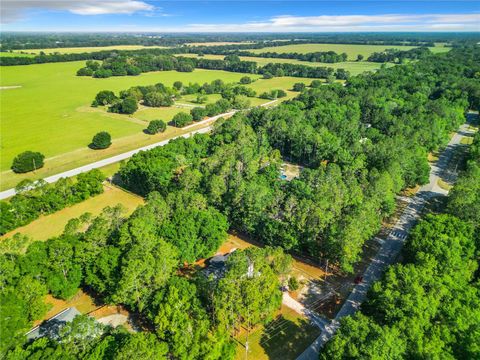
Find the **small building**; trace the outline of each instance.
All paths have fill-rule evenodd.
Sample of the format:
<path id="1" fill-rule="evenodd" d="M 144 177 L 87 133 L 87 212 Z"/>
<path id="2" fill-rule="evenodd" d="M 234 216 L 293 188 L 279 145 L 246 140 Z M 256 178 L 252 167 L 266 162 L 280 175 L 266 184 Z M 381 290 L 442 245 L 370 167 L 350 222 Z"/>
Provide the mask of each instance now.
<path id="1" fill-rule="evenodd" d="M 223 255 L 219 254 L 214 256 L 207 261 L 207 267 L 203 271 L 205 276 L 208 277 L 213 276 L 214 280 L 218 280 L 224 277 L 226 270 L 226 264 L 229 257 L 236 249 L 232 249 L 229 253 Z"/>
<path id="2" fill-rule="evenodd" d="M 82 314 L 74 307 L 70 307 L 57 314 L 51 318 L 45 321 L 41 324 L 35 327 L 25 334 L 28 340 L 34 340 L 42 337 L 47 336 L 52 339 L 58 339 L 60 335 L 60 330 L 68 323 L 73 321 L 76 316 Z"/>

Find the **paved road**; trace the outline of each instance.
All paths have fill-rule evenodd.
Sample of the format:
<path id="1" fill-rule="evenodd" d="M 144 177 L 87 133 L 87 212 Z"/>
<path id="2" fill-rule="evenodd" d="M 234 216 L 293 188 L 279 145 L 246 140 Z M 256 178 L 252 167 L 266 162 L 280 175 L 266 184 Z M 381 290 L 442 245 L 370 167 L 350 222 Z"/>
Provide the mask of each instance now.
<path id="1" fill-rule="evenodd" d="M 114 156 L 92 163 L 42 179 L 48 183 L 53 183 L 57 181 L 61 178 L 71 177 L 90 170 L 103 167 L 129 158 L 138 152 L 152 149 L 156 147 L 163 146 L 167 144 L 171 140 L 181 137 L 187 138 L 192 135 L 199 133 L 205 133 L 211 131 L 211 126 L 206 126 L 206 127 L 188 132 L 188 133 L 181 135 L 162 141 L 152 144 L 127 152 Z M 220 114 L 209 118 L 197 123 L 184 127 L 183 130 L 184 130 L 211 122 L 223 117 L 231 116 L 239 110 L 234 110 L 229 112 Z M 6 199 L 15 195 L 15 189 L 13 188 L 0 192 L 0 200 Z M 265 107 L 273 104 L 277 102 L 277 99 L 263 104 L 259 106 Z"/>
<path id="2" fill-rule="evenodd" d="M 449 192 L 440 188 L 437 183 L 439 179 L 447 179 L 452 182 L 456 179 L 456 170 L 449 168 L 449 163 L 455 152 L 455 148 L 461 145 L 460 141 L 465 135 L 474 133 L 468 129 L 468 125 L 464 123 L 451 139 L 445 150 L 441 154 L 437 162 L 431 166 L 429 183 L 421 187 L 417 194 L 412 198 L 409 204 L 386 239 L 384 240 L 380 249 L 368 267 L 363 275 L 364 281 L 360 284 L 356 285 L 344 304 L 337 314 L 334 320 L 324 326 L 320 335 L 296 360 L 317 360 L 320 348 L 332 337 L 340 325 L 340 319 L 355 313 L 365 299 L 369 288 L 376 281 L 380 279 L 386 267 L 394 262 L 402 248 L 409 231 L 414 225 L 426 201 L 432 197 L 445 195 Z"/>
<path id="3" fill-rule="evenodd" d="M 164 146 L 171 140 L 181 137 L 187 138 L 191 135 L 198 133 L 205 133 L 211 130 L 211 125 L 203 128 L 159 142 L 152 144 L 127 152 L 114 156 L 92 163 L 67 171 L 54 175 L 42 179 L 48 183 L 53 183 L 57 181 L 61 178 L 65 178 L 75 176 L 81 173 L 86 172 L 93 169 L 99 168 L 127 159 L 131 157 L 135 154 L 141 151 L 149 150 L 159 146 Z M 16 193 L 14 188 L 0 192 L 0 200 L 8 198 L 12 196 Z"/>

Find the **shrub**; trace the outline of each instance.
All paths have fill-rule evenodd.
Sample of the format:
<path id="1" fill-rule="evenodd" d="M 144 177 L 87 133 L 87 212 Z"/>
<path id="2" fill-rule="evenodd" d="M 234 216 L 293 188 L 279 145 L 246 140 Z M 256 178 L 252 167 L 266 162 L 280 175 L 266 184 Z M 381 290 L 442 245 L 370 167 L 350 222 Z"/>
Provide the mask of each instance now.
<path id="1" fill-rule="evenodd" d="M 161 92 L 150 92 L 145 95 L 144 100 L 144 105 L 152 107 L 159 107 L 163 106 L 167 107 L 173 105 L 174 101 L 173 100 L 169 95 L 160 93 Z"/>
<path id="2" fill-rule="evenodd" d="M 234 109 L 240 109 L 238 110 L 245 109 L 246 109 L 250 107 L 251 101 L 245 96 L 240 95 L 235 97 L 233 102 L 232 105 Z"/>
<path id="3" fill-rule="evenodd" d="M 217 107 L 218 105 L 219 113 L 221 113 L 225 112 L 231 108 L 231 102 L 226 99 L 221 98 L 216 103 Z"/>
<path id="4" fill-rule="evenodd" d="M 119 104 L 121 104 L 120 111 L 118 112 L 125 114 L 133 114 L 138 108 L 137 101 L 133 98 L 126 98 Z"/>
<path id="5" fill-rule="evenodd" d="M 273 78 L 273 75 L 271 73 L 267 72 L 263 74 L 263 79 L 269 79 Z"/>
<path id="6" fill-rule="evenodd" d="M 44 155 L 38 152 L 26 151 L 14 157 L 11 169 L 16 173 L 24 173 L 38 169 L 44 167 Z"/>
<path id="7" fill-rule="evenodd" d="M 160 132 L 164 132 L 166 128 L 166 124 L 164 121 L 160 120 L 151 120 L 146 130 L 149 134 L 156 134 Z"/>
<path id="8" fill-rule="evenodd" d="M 85 67 L 79 69 L 76 74 L 78 76 L 92 76 L 94 72 L 91 68 Z"/>
<path id="9" fill-rule="evenodd" d="M 298 289 L 299 287 L 299 283 L 297 279 L 297 278 L 292 276 L 292 277 L 289 278 L 288 283 L 288 287 L 290 291 L 294 291 Z"/>
<path id="10" fill-rule="evenodd" d="M 205 108 L 206 115 L 211 117 L 221 113 L 221 111 L 219 107 L 216 103 L 212 103 L 214 104 L 207 104 Z"/>
<path id="11" fill-rule="evenodd" d="M 304 90 L 306 86 L 305 85 L 304 83 L 295 83 L 293 86 L 293 91 L 295 91 L 300 92 Z"/>
<path id="12" fill-rule="evenodd" d="M 196 103 L 201 104 L 205 103 L 208 99 L 208 97 L 206 95 L 202 94 L 198 94 L 196 99 Z"/>
<path id="13" fill-rule="evenodd" d="M 173 85 L 174 88 L 179 91 L 180 90 L 183 88 L 183 83 L 180 81 L 175 81 Z"/>
<path id="14" fill-rule="evenodd" d="M 141 73 L 141 69 L 139 67 L 132 65 L 128 65 L 126 68 L 127 75 L 134 76 L 136 76 L 140 74 Z"/>
<path id="15" fill-rule="evenodd" d="M 322 81 L 318 80 L 313 80 L 310 85 L 310 87 L 315 88 L 320 88 L 322 85 Z"/>
<path id="16" fill-rule="evenodd" d="M 199 121 L 203 119 L 203 117 L 207 115 L 206 109 L 200 107 L 196 107 L 191 109 L 190 113 L 192 116 L 193 121 Z"/>
<path id="17" fill-rule="evenodd" d="M 96 61 L 91 60 L 87 60 L 89 61 L 86 61 L 86 67 L 94 71 L 98 70 L 100 66 L 100 63 Z"/>
<path id="18" fill-rule="evenodd" d="M 192 123 L 193 121 L 192 115 L 187 113 L 181 112 L 180 112 L 173 117 L 172 121 L 176 127 L 183 127 L 187 125 Z"/>
<path id="19" fill-rule="evenodd" d="M 111 144 L 111 137 L 109 133 L 104 131 L 98 133 L 93 137 L 92 142 L 89 146 L 93 149 L 104 149 L 108 148 Z"/>
<path id="20" fill-rule="evenodd" d="M 118 99 L 112 91 L 107 90 L 103 90 L 98 93 L 95 98 L 94 104 L 99 105 L 106 105 L 113 104 Z"/>
<path id="21" fill-rule="evenodd" d="M 107 78 L 112 76 L 112 71 L 108 69 L 98 69 L 93 73 L 93 77 L 98 78 Z"/>
<path id="22" fill-rule="evenodd" d="M 287 96 L 287 94 L 284 90 L 280 89 L 276 90 L 273 91 L 276 91 L 277 94 L 277 98 L 282 98 Z"/>
<path id="23" fill-rule="evenodd" d="M 250 77 L 246 76 L 245 76 L 241 78 L 240 81 L 241 84 L 248 84 L 252 83 L 252 79 Z"/>

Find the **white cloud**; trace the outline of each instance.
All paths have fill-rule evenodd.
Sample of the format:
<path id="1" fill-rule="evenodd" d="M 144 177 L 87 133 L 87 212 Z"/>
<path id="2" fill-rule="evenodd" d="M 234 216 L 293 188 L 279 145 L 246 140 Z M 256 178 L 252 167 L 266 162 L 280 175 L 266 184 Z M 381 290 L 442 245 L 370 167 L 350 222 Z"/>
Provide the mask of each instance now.
<path id="1" fill-rule="evenodd" d="M 2 0 L 1 9 L 1 23 L 9 23 L 21 19 L 27 10 L 42 10 L 65 11 L 80 15 L 124 14 L 130 14 L 141 11 L 153 11 L 155 7 L 145 2 L 137 0 L 84 0 L 80 1 L 74 0 Z"/>
<path id="2" fill-rule="evenodd" d="M 273 17 L 266 21 L 231 24 L 191 24 L 184 28 L 183 31 L 228 32 L 246 31 L 253 32 L 259 31 L 272 32 L 303 32 L 342 31 L 346 32 L 357 31 L 448 31 L 453 29 L 459 31 L 480 31 L 480 13 L 474 14 L 392 14 L 370 15 L 326 15 L 301 17 L 286 15 Z"/>

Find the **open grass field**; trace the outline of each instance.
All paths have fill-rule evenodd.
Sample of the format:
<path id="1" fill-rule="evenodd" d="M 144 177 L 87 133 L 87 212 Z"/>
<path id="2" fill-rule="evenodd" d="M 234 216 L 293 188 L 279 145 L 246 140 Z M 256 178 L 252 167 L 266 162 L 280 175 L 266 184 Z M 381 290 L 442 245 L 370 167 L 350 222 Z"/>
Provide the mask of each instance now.
<path id="1" fill-rule="evenodd" d="M 288 97 L 297 96 L 300 93 L 291 91 L 292 88 L 295 83 L 304 83 L 308 86 L 313 79 L 309 78 L 305 78 L 291 77 L 286 76 L 284 77 L 275 77 L 271 79 L 259 79 L 250 84 L 249 87 L 253 88 L 258 94 L 275 89 L 281 89 L 286 90 Z"/>
<path id="2" fill-rule="evenodd" d="M 263 66 L 269 63 L 286 63 L 310 66 L 315 67 L 329 67 L 335 69 L 342 68 L 349 71 L 353 75 L 357 75 L 366 71 L 374 71 L 380 68 L 381 64 L 377 63 L 362 61 L 363 62 L 350 61 L 335 63 L 324 63 L 304 61 L 293 59 L 268 58 L 256 57 L 244 57 L 245 56 L 239 58 L 243 61 L 252 61 L 256 62 L 259 66 Z M 207 59 L 223 59 L 225 55 L 204 55 L 203 57 Z M 197 57 L 197 54 L 181 54 L 181 56 L 190 57 Z M 387 63 L 388 68 L 389 67 L 394 65 L 390 63 Z"/>
<path id="3" fill-rule="evenodd" d="M 31 57 L 35 56 L 33 54 L 29 54 L 17 52 L 0 52 L 0 57 Z"/>
<path id="4" fill-rule="evenodd" d="M 287 53 L 289 52 L 306 53 L 322 51 L 334 51 L 337 53 L 341 53 L 345 52 L 347 55 L 349 60 L 355 60 L 358 54 L 362 55 L 366 58 L 374 52 L 378 52 L 393 48 L 403 50 L 408 50 L 414 48 L 414 46 L 399 46 L 377 45 L 366 45 L 344 44 L 300 44 L 296 45 L 290 45 L 274 47 L 268 47 L 260 49 L 253 49 L 252 52 L 257 53 L 268 52 Z M 431 51 L 436 53 L 449 51 L 449 49 L 441 46 L 429 48 Z"/>
<path id="5" fill-rule="evenodd" d="M 11 237 L 17 233 L 29 236 L 35 240 L 43 241 L 55 236 L 60 235 L 63 231 L 65 226 L 70 219 L 78 217 L 84 213 L 89 212 L 96 216 L 106 207 L 121 204 L 127 209 L 127 215 L 131 214 L 135 208 L 144 203 L 143 198 L 125 191 L 117 187 L 108 185 L 104 187 L 104 193 L 88 199 L 82 202 L 66 208 L 52 214 L 41 217 L 27 225 L 16 229 L 0 237 L 0 240 Z"/>
<path id="6" fill-rule="evenodd" d="M 234 45 L 249 44 L 252 42 L 245 41 L 243 42 L 198 42 L 188 43 L 184 45 L 191 46 L 215 46 L 230 45 Z"/>
<path id="7" fill-rule="evenodd" d="M 2 135 L 0 164 L 1 188 L 5 190 L 7 182 L 12 187 L 22 179 L 31 175 L 23 176 L 15 175 L 8 170 L 14 157 L 21 152 L 29 150 L 42 152 L 46 157 L 46 168 L 39 171 L 42 177 L 78 166 L 161 140 L 160 136 L 148 136 L 141 131 L 146 127 L 146 121 L 158 118 L 169 121 L 174 113 L 183 110 L 178 108 L 162 109 L 151 109 L 140 111 L 132 116 L 112 114 L 94 109 L 89 106 L 95 95 L 101 90 L 109 89 L 116 92 L 137 85 L 149 85 L 161 82 L 170 86 L 177 80 L 184 82 L 209 82 L 219 78 L 226 82 L 237 82 L 245 74 L 208 70 L 196 70 L 190 74 L 172 71 L 145 73 L 135 77 L 114 77 L 106 79 L 99 79 L 75 76 L 76 70 L 82 66 L 85 62 L 66 62 L 1 68 L 0 86 L 19 86 L 14 88 L 0 90 L 1 118 L 0 130 Z M 102 129 L 112 134 L 113 144 L 108 150 L 96 151 L 87 148 L 93 135 Z M 177 129 L 169 129 L 164 135 L 173 136 Z"/>
<path id="8" fill-rule="evenodd" d="M 45 54 L 58 53 L 64 54 L 71 53 L 76 53 L 93 52 L 107 50 L 135 50 L 149 48 L 167 48 L 162 46 L 153 46 L 131 45 L 116 45 L 112 46 L 90 47 L 83 47 L 61 48 L 54 48 L 36 49 L 12 50 L 16 53 L 22 52 L 36 55 L 43 51 Z"/>

